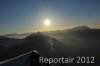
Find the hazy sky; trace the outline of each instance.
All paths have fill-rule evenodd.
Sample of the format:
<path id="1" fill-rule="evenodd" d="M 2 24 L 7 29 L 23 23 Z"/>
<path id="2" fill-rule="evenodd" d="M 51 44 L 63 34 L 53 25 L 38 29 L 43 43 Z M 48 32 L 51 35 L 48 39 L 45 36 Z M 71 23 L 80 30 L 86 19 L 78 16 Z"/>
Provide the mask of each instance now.
<path id="1" fill-rule="evenodd" d="M 80 25 L 89 25 L 94 28 L 100 28 L 100 0 L 0 0 L 0 34 L 14 33 L 18 32 L 16 33 L 27 32 L 31 32 L 37 30 L 50 30 L 55 29 L 59 30 L 57 29 L 69 28 L 73 26 Z M 46 26 L 44 25 L 44 21 L 45 19 L 49 19 L 51 22 L 51 26 Z"/>

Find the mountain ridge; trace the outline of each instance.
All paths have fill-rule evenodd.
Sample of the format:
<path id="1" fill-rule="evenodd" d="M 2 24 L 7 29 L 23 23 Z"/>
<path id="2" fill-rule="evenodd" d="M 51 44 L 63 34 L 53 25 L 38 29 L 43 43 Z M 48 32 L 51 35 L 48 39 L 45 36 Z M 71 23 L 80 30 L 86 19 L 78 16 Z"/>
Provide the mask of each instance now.
<path id="1" fill-rule="evenodd" d="M 65 32 L 74 33 L 72 32 L 76 33 L 74 32 L 78 33 L 82 32 L 80 33 L 84 32 L 82 33 L 87 32 L 93 32 L 100 33 L 100 29 L 92 29 L 86 25 L 80 25 L 82 26 L 77 26 L 70 29 L 61 30 L 57 31 L 59 30 L 55 31 L 51 31 L 41 32 L 44 33 L 52 33 L 61 32 Z M 32 34 L 33 33 L 21 33 L 23 34 L 11 33 L 13 34 L 8 34 L 2 35 L 0 36 L 12 38 L 17 38 L 21 39 L 26 37 Z"/>

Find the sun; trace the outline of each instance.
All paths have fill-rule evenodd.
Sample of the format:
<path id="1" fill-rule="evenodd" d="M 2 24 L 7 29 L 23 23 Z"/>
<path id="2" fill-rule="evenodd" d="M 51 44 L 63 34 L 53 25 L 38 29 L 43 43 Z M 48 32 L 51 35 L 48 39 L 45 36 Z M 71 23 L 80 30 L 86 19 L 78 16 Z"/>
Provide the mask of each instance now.
<path id="1" fill-rule="evenodd" d="M 51 22 L 49 19 L 45 19 L 44 22 L 45 25 L 48 26 L 52 23 Z"/>

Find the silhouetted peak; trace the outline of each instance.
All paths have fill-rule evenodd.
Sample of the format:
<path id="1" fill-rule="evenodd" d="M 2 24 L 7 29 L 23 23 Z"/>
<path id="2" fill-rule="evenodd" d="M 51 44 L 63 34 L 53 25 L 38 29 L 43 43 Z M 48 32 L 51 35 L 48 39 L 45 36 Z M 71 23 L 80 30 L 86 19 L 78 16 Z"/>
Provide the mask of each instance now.
<path id="1" fill-rule="evenodd" d="M 25 38 L 26 39 L 31 39 L 29 40 L 36 39 L 48 39 L 49 37 L 48 36 L 43 34 L 44 33 L 38 32 L 37 33 L 33 33 Z"/>
<path id="2" fill-rule="evenodd" d="M 80 26 L 78 26 L 72 29 L 77 30 L 89 30 L 90 28 L 88 26 L 84 25 Z"/>

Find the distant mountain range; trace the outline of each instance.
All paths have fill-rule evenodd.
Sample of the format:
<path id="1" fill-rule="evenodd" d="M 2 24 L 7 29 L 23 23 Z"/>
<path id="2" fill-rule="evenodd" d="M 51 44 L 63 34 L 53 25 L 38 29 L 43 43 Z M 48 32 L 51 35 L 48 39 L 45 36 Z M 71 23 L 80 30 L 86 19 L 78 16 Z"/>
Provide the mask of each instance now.
<path id="1" fill-rule="evenodd" d="M 81 25 L 83 26 L 77 26 L 71 29 L 62 30 L 56 31 L 47 31 L 42 33 L 50 33 L 63 32 L 68 32 L 72 33 L 75 32 L 73 33 L 78 32 L 90 32 L 88 31 L 92 32 L 90 31 L 95 32 L 96 32 L 100 34 L 100 30 L 98 29 L 92 29 L 85 25 Z M 4 37 L 15 38 L 21 38 L 19 39 L 23 38 L 28 37 L 26 36 L 33 34 L 31 33 L 21 33 L 23 34 L 11 33 L 13 34 L 0 35 Z"/>
<path id="2" fill-rule="evenodd" d="M 19 39 L 24 38 L 29 35 L 33 33 L 21 33 L 23 34 L 11 33 L 13 34 L 8 34 L 2 35 L 0 35 L 4 37 L 15 38 L 21 38 Z"/>

